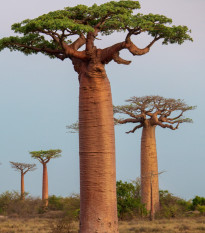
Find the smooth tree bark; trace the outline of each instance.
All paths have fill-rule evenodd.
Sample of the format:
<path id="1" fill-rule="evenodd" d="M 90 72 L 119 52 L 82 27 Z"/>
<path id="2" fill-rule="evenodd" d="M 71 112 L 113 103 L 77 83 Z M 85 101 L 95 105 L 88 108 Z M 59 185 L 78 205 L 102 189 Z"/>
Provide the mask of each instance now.
<path id="1" fill-rule="evenodd" d="M 34 171 L 36 168 L 36 164 L 28 164 L 24 163 L 10 162 L 12 168 L 13 168 L 18 171 L 20 171 L 21 175 L 21 200 L 24 200 L 25 198 L 25 191 L 24 178 L 25 174 L 29 171 Z"/>
<path id="2" fill-rule="evenodd" d="M 80 232 L 86 233 L 95 232 L 118 232 L 117 216 L 116 205 L 116 184 L 114 132 L 113 119 L 112 101 L 109 81 L 106 75 L 104 66 L 112 61 L 122 64 L 130 65 L 130 61 L 125 60 L 120 57 L 119 52 L 125 49 L 134 55 L 140 56 L 148 53 L 152 45 L 156 42 L 161 39 L 163 44 L 174 43 L 182 44 L 186 40 L 192 40 L 189 34 L 189 29 L 185 26 L 167 26 L 167 24 L 172 24 L 172 20 L 164 16 L 151 14 L 145 15 L 133 13 L 141 7 L 138 1 L 126 0 L 128 1 L 113 1 L 100 5 L 95 4 L 90 7 L 83 5 L 79 5 L 48 13 L 31 20 L 24 20 L 23 22 L 12 25 L 14 32 L 22 34 L 22 37 L 14 37 L 4 38 L 0 40 L 0 50 L 7 48 L 20 51 L 27 55 L 30 54 L 43 53 L 51 58 L 70 59 L 78 75 L 80 87 L 79 100 L 79 110 L 80 170 L 81 177 L 80 186 L 81 207 L 80 214 Z M 120 32 L 127 32 L 124 40 L 109 47 L 100 49 L 96 47 L 95 42 L 102 35 L 109 35 L 117 31 Z M 149 44 L 142 49 L 138 48 L 131 40 L 131 36 L 136 36 L 146 31 L 152 38 Z"/>
<path id="3" fill-rule="evenodd" d="M 107 77 L 101 78 L 91 79 L 84 74 L 80 78 L 80 91 L 79 104 L 80 108 L 79 115 L 80 166 L 80 173 L 81 207 L 80 218 L 83 224 L 81 226 L 81 232 L 96 232 L 92 229 L 101 229 L 100 232 L 116 232 L 117 226 L 116 190 L 115 158 L 114 135 L 114 124 L 113 119 L 111 94 L 109 81 Z M 93 226 L 93 219 L 95 219 L 95 226 Z M 107 225 L 103 226 L 105 222 Z M 107 230 L 109 226 L 109 231 Z"/>
<path id="4" fill-rule="evenodd" d="M 43 168 L 43 172 L 42 187 L 42 200 L 46 201 L 45 202 L 45 206 L 48 206 L 48 177 L 47 166 L 47 162 L 42 162 Z"/>
<path id="5" fill-rule="evenodd" d="M 137 129 L 142 128 L 141 145 L 141 197 L 142 201 L 146 206 L 147 210 L 150 211 L 150 217 L 153 221 L 155 212 L 159 210 L 160 206 L 159 199 L 158 165 L 157 158 L 157 154 L 155 132 L 156 127 L 159 126 L 163 128 L 168 128 L 172 130 L 178 129 L 179 124 L 187 122 L 192 122 L 192 119 L 182 117 L 185 111 L 192 110 L 196 107 L 194 106 L 189 106 L 185 104 L 183 100 L 177 99 L 165 98 L 158 96 L 147 96 L 143 97 L 133 97 L 126 101 L 131 104 L 119 106 L 114 106 L 114 110 L 115 114 L 125 115 L 124 116 L 128 115 L 130 117 L 126 118 L 115 117 L 115 124 L 122 124 L 131 123 L 137 125 L 132 129 L 126 133 L 134 133 Z"/>
<path id="6" fill-rule="evenodd" d="M 142 130 L 141 145 L 141 197 L 142 202 L 146 204 L 147 210 L 149 210 L 151 214 L 151 217 L 153 220 L 153 216 L 154 212 L 159 210 L 159 191 L 158 174 L 158 170 L 157 153 L 156 146 L 155 131 L 156 125 L 152 126 L 149 122 L 145 122 L 144 126 Z"/>
<path id="7" fill-rule="evenodd" d="M 32 158 L 36 159 L 42 164 L 43 168 L 43 172 L 42 187 L 42 201 L 44 202 L 44 206 L 47 207 L 48 205 L 48 180 L 47 163 L 52 159 L 57 158 L 61 156 L 61 154 L 60 154 L 62 151 L 58 149 L 55 150 L 51 149 L 50 150 L 44 151 L 43 150 L 39 151 L 34 151 L 30 152 Z"/>

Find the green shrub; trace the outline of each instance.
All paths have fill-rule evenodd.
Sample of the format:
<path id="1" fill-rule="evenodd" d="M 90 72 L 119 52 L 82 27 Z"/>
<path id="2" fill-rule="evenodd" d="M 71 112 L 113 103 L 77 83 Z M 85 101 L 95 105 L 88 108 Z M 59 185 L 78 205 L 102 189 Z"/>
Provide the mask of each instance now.
<path id="1" fill-rule="evenodd" d="M 156 213 L 156 217 L 161 218 L 166 217 L 164 218 L 168 218 L 181 217 L 185 215 L 187 211 L 189 211 L 191 207 L 191 203 L 173 195 L 166 190 L 161 190 L 159 191 L 160 201 L 160 210 Z"/>
<path id="2" fill-rule="evenodd" d="M 1 214 L 8 215 L 12 215 L 23 216 L 36 215 L 34 214 L 38 213 L 38 208 L 42 205 L 42 201 L 38 198 L 27 197 L 28 195 L 27 193 L 25 196 L 25 200 L 21 200 L 21 196 L 18 192 L 14 191 L 11 192 L 7 191 L 0 195 L 0 210 Z"/>
<path id="3" fill-rule="evenodd" d="M 196 207 L 196 211 L 197 210 L 202 214 L 204 214 L 205 212 L 205 205 L 197 205 Z"/>
<path id="4" fill-rule="evenodd" d="M 47 207 L 51 210 L 63 210 L 64 202 L 63 198 L 59 196 L 60 197 L 58 197 L 54 195 L 50 196 L 49 195 L 48 202 L 49 203 L 48 206 L 50 207 Z"/>
<path id="5" fill-rule="evenodd" d="M 205 198 L 203 197 L 196 196 L 192 201 L 192 210 L 196 210 L 197 206 L 205 206 Z"/>
<path id="6" fill-rule="evenodd" d="M 147 214 L 147 212 L 144 205 L 141 202 L 140 189 L 140 185 L 139 180 L 131 183 L 126 182 L 122 182 L 121 180 L 119 181 L 117 181 L 117 200 L 118 216 L 121 220 L 134 218 L 132 217 L 136 216 L 140 216 L 140 217 Z"/>
<path id="7" fill-rule="evenodd" d="M 77 220 L 79 219 L 80 209 L 80 196 L 78 194 L 74 194 L 69 197 L 64 198 L 64 210 L 67 217 L 71 220 Z"/>

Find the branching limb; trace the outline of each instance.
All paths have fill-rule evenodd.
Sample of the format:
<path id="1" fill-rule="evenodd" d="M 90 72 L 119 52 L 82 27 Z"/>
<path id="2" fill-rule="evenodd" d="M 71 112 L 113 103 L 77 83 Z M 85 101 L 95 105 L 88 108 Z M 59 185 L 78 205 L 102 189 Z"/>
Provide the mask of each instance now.
<path id="1" fill-rule="evenodd" d="M 130 36 L 132 36 L 128 34 L 128 36 L 126 38 L 126 47 L 135 57 L 136 55 L 139 56 L 143 55 L 149 52 L 150 48 L 154 43 L 160 39 L 160 37 L 153 38 L 155 39 L 151 41 L 151 43 L 144 48 L 142 49 L 139 48 L 131 41 Z"/>
<path id="2" fill-rule="evenodd" d="M 43 162 L 47 164 L 50 160 L 52 158 L 46 158 L 48 159 L 44 160 L 45 161 Z"/>
<path id="3" fill-rule="evenodd" d="M 157 41 L 161 38 L 159 37 L 155 37 L 150 44 L 149 44 L 143 49 L 138 48 L 131 40 L 130 38 L 131 34 L 128 33 L 128 36 L 127 36 L 125 41 L 123 42 L 118 43 L 112 46 L 106 48 L 102 50 L 101 55 L 101 59 L 102 63 L 106 63 L 106 64 L 113 60 L 115 60 L 115 58 L 119 56 L 119 51 L 123 50 L 124 49 L 128 49 L 134 56 L 137 55 L 143 55 L 149 52 L 150 47 Z M 122 64 L 129 64 L 127 60 L 125 63 L 119 63 Z M 120 60 L 123 61 L 123 60 L 124 59 Z"/>
<path id="4" fill-rule="evenodd" d="M 129 65 L 131 62 L 132 61 L 128 61 L 123 59 L 119 56 L 119 52 L 118 52 L 113 55 L 113 59 L 116 63 L 121 64 Z"/>
<path id="5" fill-rule="evenodd" d="M 129 119 L 131 118 L 125 119 L 120 119 L 114 118 L 115 122 L 119 124 L 134 123 L 142 122 L 143 120 L 144 119 L 139 119 L 141 118 L 137 119 Z"/>
<path id="6" fill-rule="evenodd" d="M 173 125 L 165 124 L 164 124 L 161 122 L 156 123 L 163 128 L 168 128 L 172 130 L 174 130 L 178 129 L 179 123 L 178 121 L 178 123 L 175 128 Z"/>
<path id="7" fill-rule="evenodd" d="M 167 118 L 167 119 L 172 121 L 177 119 L 181 117 L 183 114 L 183 110 L 179 115 L 173 118 Z"/>
<path id="8" fill-rule="evenodd" d="M 144 124 L 140 124 L 135 127 L 134 128 L 134 129 L 127 132 L 126 131 L 127 134 L 132 133 L 133 133 L 138 129 L 144 126 L 142 125 Z"/>
<path id="9" fill-rule="evenodd" d="M 120 50 L 125 49 L 125 42 L 121 42 L 116 44 L 115 44 L 112 46 L 106 48 L 101 51 L 101 62 L 105 64 L 107 64 L 114 59 L 113 56 L 114 55 L 115 57 L 115 54 L 119 53 Z"/>
<path id="10" fill-rule="evenodd" d="M 81 47 L 86 43 L 86 39 L 82 33 L 76 41 L 75 41 L 70 45 L 69 45 L 72 49 L 77 50 Z"/>

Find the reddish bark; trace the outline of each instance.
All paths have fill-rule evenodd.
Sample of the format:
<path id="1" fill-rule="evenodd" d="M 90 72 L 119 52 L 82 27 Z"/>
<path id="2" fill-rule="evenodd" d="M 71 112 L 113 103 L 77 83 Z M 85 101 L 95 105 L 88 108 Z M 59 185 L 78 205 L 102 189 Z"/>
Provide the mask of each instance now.
<path id="1" fill-rule="evenodd" d="M 36 169 L 36 165 L 34 164 L 28 164 L 24 163 L 12 162 L 10 160 L 10 163 L 13 169 L 14 168 L 16 170 L 20 171 L 21 173 L 21 200 L 24 200 L 25 198 L 25 193 L 24 182 L 24 178 L 25 174 L 29 171 L 32 171 Z"/>
<path id="2" fill-rule="evenodd" d="M 151 211 L 151 215 L 154 216 L 154 214 L 158 209 L 159 211 L 159 193 L 158 174 L 158 170 L 157 155 L 156 146 L 155 131 L 156 125 L 151 125 L 149 121 L 145 121 L 147 122 L 143 126 L 141 141 L 141 190 L 142 202 L 147 205 L 146 206 L 147 210 Z"/>
<path id="3" fill-rule="evenodd" d="M 24 181 L 24 176 L 25 174 L 22 170 L 21 173 L 21 200 L 24 200 L 25 198 L 25 194 Z"/>
<path id="4" fill-rule="evenodd" d="M 44 206 L 48 206 L 48 178 L 47 167 L 47 163 L 43 162 L 45 163 L 42 163 L 43 167 L 43 174 L 42 189 L 42 199 L 44 202 Z"/>
<path id="5" fill-rule="evenodd" d="M 80 232 L 84 233 L 103 232 L 118 232 L 117 208 L 116 193 L 116 181 L 114 132 L 113 109 L 110 85 L 102 64 L 98 63 L 99 64 L 81 64 L 81 68 L 79 74 L 80 85 L 79 106 L 79 133 L 80 155 L 80 191 L 81 195 L 80 218 Z"/>

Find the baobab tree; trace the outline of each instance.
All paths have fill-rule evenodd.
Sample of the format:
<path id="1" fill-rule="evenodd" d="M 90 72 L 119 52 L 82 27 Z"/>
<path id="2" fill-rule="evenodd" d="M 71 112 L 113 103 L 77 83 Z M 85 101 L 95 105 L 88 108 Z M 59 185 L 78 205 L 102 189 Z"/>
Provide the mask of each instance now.
<path id="1" fill-rule="evenodd" d="M 124 118 L 116 117 L 115 120 L 116 124 L 124 124 L 131 123 L 135 125 L 133 129 L 125 133 L 134 133 L 138 129 L 142 128 L 141 145 L 141 191 L 142 201 L 146 206 L 147 210 L 151 211 L 152 219 L 154 214 L 159 208 L 159 198 L 158 169 L 157 154 L 156 147 L 155 130 L 156 126 L 160 126 L 162 128 L 167 128 L 173 130 L 178 129 L 179 125 L 183 123 L 190 123 L 193 121 L 189 118 L 184 118 L 183 114 L 187 111 L 195 109 L 195 106 L 189 106 L 182 100 L 178 99 L 166 98 L 159 96 L 152 96 L 136 97 L 134 96 L 126 101 L 130 103 L 128 105 L 114 106 L 114 113 L 118 116 L 124 115 L 129 118 Z"/>
<path id="2" fill-rule="evenodd" d="M 79 78 L 79 142 L 80 164 L 80 194 L 81 198 L 80 219 L 80 232 L 118 232 L 117 216 L 116 193 L 115 148 L 114 133 L 113 110 L 110 84 L 105 71 L 105 65 L 113 61 L 122 64 L 128 65 L 132 61 L 127 61 L 121 58 L 119 54 L 121 50 L 127 50 L 135 56 L 140 56 L 148 53 L 150 49 L 157 41 L 161 40 L 163 44 L 181 44 L 187 40 L 192 40 L 189 34 L 189 29 L 185 26 L 171 26 L 172 20 L 162 15 L 157 15 L 151 14 L 145 15 L 135 12 L 140 9 L 140 5 L 138 1 L 126 0 L 121 1 L 112 1 L 99 5 L 95 4 L 90 7 L 83 5 L 78 5 L 74 7 L 67 7 L 62 10 L 54 11 L 34 19 L 27 19 L 21 22 L 12 25 L 12 30 L 21 35 L 4 38 L 0 40 L 0 50 L 8 47 L 11 51 L 16 50 L 27 55 L 41 53 L 51 58 L 57 58 L 61 60 L 70 59 Z M 95 42 L 102 35 L 110 35 L 116 32 L 124 32 L 125 38 L 120 42 L 105 48 L 97 48 Z M 151 42 L 142 49 L 138 48 L 132 41 L 130 37 L 139 35 L 144 33 L 148 34 Z"/>
<path id="3" fill-rule="evenodd" d="M 24 200 L 25 198 L 25 193 L 24 178 L 25 174 L 29 171 L 34 171 L 36 168 L 36 164 L 28 164 L 24 163 L 12 162 L 10 160 L 11 167 L 18 171 L 20 171 L 21 175 L 21 200 Z"/>
<path id="4" fill-rule="evenodd" d="M 62 151 L 58 149 L 55 150 L 51 149 L 52 150 L 42 151 L 44 150 L 38 151 L 33 151 L 28 153 L 30 153 L 32 158 L 37 159 L 43 166 L 43 172 L 42 189 L 42 200 L 44 201 L 44 205 L 45 207 L 48 206 L 48 180 L 47 163 L 52 159 L 57 158 L 61 156 L 61 154 L 60 154 Z"/>

